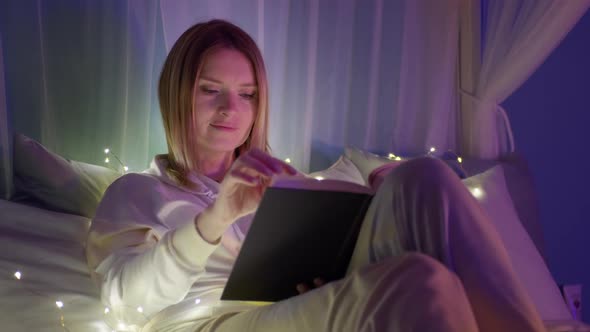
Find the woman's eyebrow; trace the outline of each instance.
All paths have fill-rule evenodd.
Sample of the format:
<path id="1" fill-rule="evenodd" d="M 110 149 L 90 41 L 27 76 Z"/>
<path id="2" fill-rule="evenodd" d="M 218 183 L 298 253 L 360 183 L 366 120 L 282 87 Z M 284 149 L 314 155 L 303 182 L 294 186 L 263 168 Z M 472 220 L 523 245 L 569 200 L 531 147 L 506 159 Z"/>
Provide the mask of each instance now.
<path id="1" fill-rule="evenodd" d="M 223 84 L 223 82 L 219 80 L 210 77 L 206 77 L 202 76 L 198 79 L 208 81 L 218 84 Z M 238 85 L 241 87 L 248 87 L 257 88 L 257 84 L 253 83 L 245 83 Z"/>

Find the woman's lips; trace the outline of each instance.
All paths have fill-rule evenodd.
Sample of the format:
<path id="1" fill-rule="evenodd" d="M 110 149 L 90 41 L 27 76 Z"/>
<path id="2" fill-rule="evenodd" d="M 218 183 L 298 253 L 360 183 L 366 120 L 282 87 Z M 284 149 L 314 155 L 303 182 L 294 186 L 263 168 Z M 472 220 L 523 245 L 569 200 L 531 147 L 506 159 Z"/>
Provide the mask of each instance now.
<path id="1" fill-rule="evenodd" d="M 234 131 L 238 129 L 224 124 L 210 124 L 212 127 L 218 130 L 227 131 Z"/>

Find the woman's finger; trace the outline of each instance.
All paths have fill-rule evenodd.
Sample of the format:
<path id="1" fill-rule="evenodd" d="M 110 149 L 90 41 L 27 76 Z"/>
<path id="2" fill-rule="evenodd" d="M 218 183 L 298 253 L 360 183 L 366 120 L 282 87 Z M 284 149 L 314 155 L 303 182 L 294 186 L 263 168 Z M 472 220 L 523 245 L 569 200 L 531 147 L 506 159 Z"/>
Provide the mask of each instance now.
<path id="1" fill-rule="evenodd" d="M 267 164 L 251 155 L 247 154 L 241 158 L 239 167 L 245 167 L 249 170 L 253 170 L 254 172 L 259 173 L 265 176 L 269 177 L 273 176 L 276 172 L 270 167 Z"/>
<path id="2" fill-rule="evenodd" d="M 231 177 L 232 175 L 233 180 L 239 183 L 250 186 L 256 186 L 261 184 L 261 178 L 257 176 L 253 176 L 241 171 L 237 169 L 233 169 L 235 170 L 230 171 Z"/>
<path id="3" fill-rule="evenodd" d="M 266 164 L 270 168 L 277 174 L 285 173 L 293 175 L 299 174 L 297 170 L 287 163 L 277 158 L 275 158 L 261 151 L 256 149 L 251 150 L 251 155 L 255 158 Z"/>

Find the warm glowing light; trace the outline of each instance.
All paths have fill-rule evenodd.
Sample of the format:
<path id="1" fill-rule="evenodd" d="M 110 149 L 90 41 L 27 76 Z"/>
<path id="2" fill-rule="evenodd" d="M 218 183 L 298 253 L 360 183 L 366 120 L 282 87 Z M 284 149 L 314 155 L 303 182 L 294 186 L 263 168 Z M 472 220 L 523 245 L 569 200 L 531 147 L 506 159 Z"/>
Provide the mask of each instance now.
<path id="1" fill-rule="evenodd" d="M 395 158 L 396 161 L 400 161 L 401 159 L 401 157 L 397 156 Z"/>
<path id="2" fill-rule="evenodd" d="M 123 167 L 125 172 L 126 172 L 130 169 L 126 166 Z"/>
<path id="3" fill-rule="evenodd" d="M 14 277 L 19 280 L 20 280 L 22 275 L 20 271 L 16 271 L 14 274 Z"/>
<path id="4" fill-rule="evenodd" d="M 314 178 L 319 181 L 325 180 L 324 179 L 324 177 L 320 176 L 315 176 Z"/>
<path id="5" fill-rule="evenodd" d="M 396 157 L 396 155 L 392 153 L 389 153 L 388 158 L 389 159 L 395 159 Z"/>
<path id="6" fill-rule="evenodd" d="M 435 147 L 431 147 L 430 150 L 430 152 L 435 152 L 436 150 L 436 148 Z"/>
<path id="7" fill-rule="evenodd" d="M 104 152 L 105 154 L 109 154 L 110 150 L 109 148 L 105 148 Z"/>
<path id="8" fill-rule="evenodd" d="M 457 161 L 460 163 L 462 163 L 462 158 L 461 157 L 457 157 Z"/>
<path id="9" fill-rule="evenodd" d="M 143 313 L 143 309 L 140 305 L 140 307 L 137 307 L 137 311 L 141 313 Z"/>
<path id="10" fill-rule="evenodd" d="M 57 307 L 61 309 L 61 307 L 62 309 L 64 305 L 62 301 L 56 301 L 55 303 Z"/>
<path id="11" fill-rule="evenodd" d="M 201 301 L 202 300 L 197 298 L 195 301 L 195 304 L 199 304 Z"/>
<path id="12" fill-rule="evenodd" d="M 471 192 L 473 196 L 477 198 L 481 198 L 483 195 L 483 191 L 478 187 L 471 189 Z"/>
<path id="13" fill-rule="evenodd" d="M 291 159 L 290 158 L 286 158 L 285 161 L 287 163 L 291 163 Z"/>
<path id="14" fill-rule="evenodd" d="M 105 163 L 109 163 L 110 161 L 108 157 L 106 158 L 105 159 Z"/>
<path id="15" fill-rule="evenodd" d="M 107 306 L 104 310 L 104 314 L 108 314 L 110 311 L 110 310 Z"/>
<path id="16" fill-rule="evenodd" d="M 118 330 L 126 330 L 127 328 L 127 327 L 123 322 L 119 322 L 117 325 Z"/>

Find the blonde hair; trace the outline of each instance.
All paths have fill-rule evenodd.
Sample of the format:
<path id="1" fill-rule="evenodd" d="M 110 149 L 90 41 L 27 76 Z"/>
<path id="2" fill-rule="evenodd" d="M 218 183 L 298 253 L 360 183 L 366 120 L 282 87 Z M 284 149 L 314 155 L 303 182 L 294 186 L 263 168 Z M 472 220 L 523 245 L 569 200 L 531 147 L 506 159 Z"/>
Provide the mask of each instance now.
<path id="1" fill-rule="evenodd" d="M 169 168 L 170 173 L 183 185 L 191 185 L 187 177 L 189 172 L 197 168 L 196 161 L 197 148 L 193 140 L 193 136 L 195 125 L 195 117 L 193 107 L 193 98 L 197 79 L 201 71 L 206 56 L 216 50 L 224 48 L 232 49 L 240 52 L 248 58 L 252 65 L 255 73 L 257 86 L 257 108 L 252 128 L 245 142 L 235 150 L 236 157 L 252 148 L 256 148 L 266 152 L 270 151 L 268 143 L 268 87 L 265 67 L 261 53 L 255 42 L 245 31 L 233 24 L 222 20 L 212 20 L 196 24 L 184 32 L 174 44 L 166 59 L 159 79 L 158 94 L 161 113 L 167 140 Z"/>

